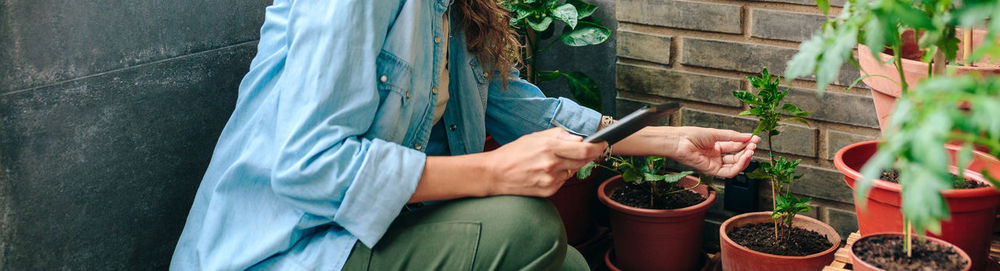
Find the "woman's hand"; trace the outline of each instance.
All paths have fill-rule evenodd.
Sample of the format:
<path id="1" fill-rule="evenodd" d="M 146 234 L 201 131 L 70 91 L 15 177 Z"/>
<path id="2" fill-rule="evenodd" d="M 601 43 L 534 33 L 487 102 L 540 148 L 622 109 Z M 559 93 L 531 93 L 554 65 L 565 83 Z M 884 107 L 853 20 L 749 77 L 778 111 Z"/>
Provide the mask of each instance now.
<path id="1" fill-rule="evenodd" d="M 752 157 L 757 144 L 761 138 L 748 133 L 740 133 L 736 131 L 694 127 L 677 127 L 678 136 L 675 151 L 671 152 L 668 156 L 681 163 L 706 174 L 728 178 L 736 175 L 746 167 Z"/>
<path id="2" fill-rule="evenodd" d="M 665 156 L 705 174 L 723 177 L 733 177 L 745 168 L 752 157 L 760 138 L 748 133 L 740 133 L 735 131 L 695 127 L 648 127 L 614 145 L 615 154 L 628 155 L 650 155 Z"/>
<path id="3" fill-rule="evenodd" d="M 607 143 L 582 143 L 582 138 L 572 135 L 560 128 L 555 128 L 526 135 L 493 151 L 486 153 L 489 171 L 485 173 L 490 181 L 488 195 L 519 195 L 548 197 L 555 193 L 562 185 L 564 181 L 572 176 L 581 167 L 601 155 Z"/>

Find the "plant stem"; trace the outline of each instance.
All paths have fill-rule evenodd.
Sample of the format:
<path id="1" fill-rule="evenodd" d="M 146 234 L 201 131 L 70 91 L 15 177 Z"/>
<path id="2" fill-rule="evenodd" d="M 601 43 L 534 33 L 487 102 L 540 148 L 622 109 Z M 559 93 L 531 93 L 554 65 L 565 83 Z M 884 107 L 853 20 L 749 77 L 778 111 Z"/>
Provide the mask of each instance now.
<path id="1" fill-rule="evenodd" d="M 901 54 L 902 56 L 902 46 L 900 41 L 900 43 L 892 45 L 892 50 L 893 48 L 894 54 L 893 59 L 900 79 L 900 83 L 902 91 L 900 91 L 904 94 L 908 92 L 908 84 L 906 80 L 903 68 L 902 59 Z"/>
<path id="2" fill-rule="evenodd" d="M 769 134 L 767 136 L 768 146 L 768 150 L 769 162 L 772 168 L 774 167 L 774 156 L 772 152 L 773 146 L 771 132 L 769 131 L 765 131 Z M 776 210 L 776 197 L 777 199 L 776 187 L 778 183 L 774 176 L 771 176 L 771 181 L 772 203 L 772 210 Z M 771 219 L 774 220 L 774 229 L 775 241 L 777 245 L 779 243 L 778 224 L 777 220 Z"/>
<path id="3" fill-rule="evenodd" d="M 911 230 L 912 232 L 912 224 L 910 221 L 906 221 L 906 223 L 904 226 L 904 235 L 905 241 L 904 246 L 904 250 L 907 254 L 907 258 L 912 257 L 912 243 L 911 239 L 912 235 Z"/>

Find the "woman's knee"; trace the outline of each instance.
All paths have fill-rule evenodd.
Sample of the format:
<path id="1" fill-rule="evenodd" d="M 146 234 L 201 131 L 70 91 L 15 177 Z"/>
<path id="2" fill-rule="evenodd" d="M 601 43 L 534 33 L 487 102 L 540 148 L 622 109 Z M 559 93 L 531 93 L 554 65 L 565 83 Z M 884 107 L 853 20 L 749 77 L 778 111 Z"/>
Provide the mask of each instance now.
<path id="1" fill-rule="evenodd" d="M 529 266 L 542 267 L 542 269 L 555 268 L 562 264 L 567 248 L 565 232 L 557 211 L 547 199 L 541 198 L 513 196 L 493 197 L 481 203 L 486 205 L 480 211 L 482 215 L 482 236 L 480 245 L 481 251 L 492 251 L 494 259 L 503 259 L 504 263 L 498 263 L 502 266 Z"/>

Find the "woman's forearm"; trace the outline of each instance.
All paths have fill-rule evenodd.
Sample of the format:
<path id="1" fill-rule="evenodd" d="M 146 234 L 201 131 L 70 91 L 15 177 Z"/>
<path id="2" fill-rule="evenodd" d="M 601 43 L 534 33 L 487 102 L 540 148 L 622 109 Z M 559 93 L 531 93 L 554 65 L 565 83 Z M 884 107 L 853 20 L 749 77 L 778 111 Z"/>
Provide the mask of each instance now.
<path id="1" fill-rule="evenodd" d="M 489 194 L 489 179 L 487 158 L 483 153 L 455 156 L 428 156 L 425 165 L 421 178 L 415 191 L 409 200 L 410 203 L 453 199 L 467 197 L 483 197 Z"/>
<path id="2" fill-rule="evenodd" d="M 648 126 L 613 145 L 612 150 L 613 154 L 619 155 L 638 156 L 670 156 L 677 148 L 677 137 L 680 135 L 673 130 L 677 127 L 659 126 Z"/>

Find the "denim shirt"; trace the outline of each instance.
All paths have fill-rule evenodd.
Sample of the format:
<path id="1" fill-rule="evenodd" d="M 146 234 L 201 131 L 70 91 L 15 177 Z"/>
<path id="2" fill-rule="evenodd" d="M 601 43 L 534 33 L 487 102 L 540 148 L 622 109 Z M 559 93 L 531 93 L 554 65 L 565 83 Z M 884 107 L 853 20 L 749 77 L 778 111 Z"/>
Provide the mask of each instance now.
<path id="1" fill-rule="evenodd" d="M 413 193 L 423 171 L 428 144 L 445 144 L 451 155 L 481 152 L 487 132 L 503 144 L 523 135 L 552 127 L 551 119 L 581 133 L 593 133 L 598 127 L 600 115 L 567 99 L 545 98 L 538 88 L 514 76 L 489 80 L 474 55 L 468 53 L 462 29 L 455 23 L 451 37 L 441 37 L 442 18 L 451 2 L 447 0 L 341 0 L 335 1 L 277 0 L 267 8 L 257 54 L 240 86 L 236 107 L 219 139 L 172 258 L 171 270 L 281 269 L 288 270 L 341 269 L 356 242 L 374 247 Z M 449 91 L 450 98 L 439 126 L 432 126 L 434 101 L 439 91 Z M 438 91 L 440 67 L 445 50 L 449 50 L 450 89 Z M 449 49 L 440 45 L 444 38 L 449 38 Z M 436 141 L 431 141 L 432 129 L 438 131 Z M 502 89 L 502 80 L 508 81 L 508 89 Z"/>

